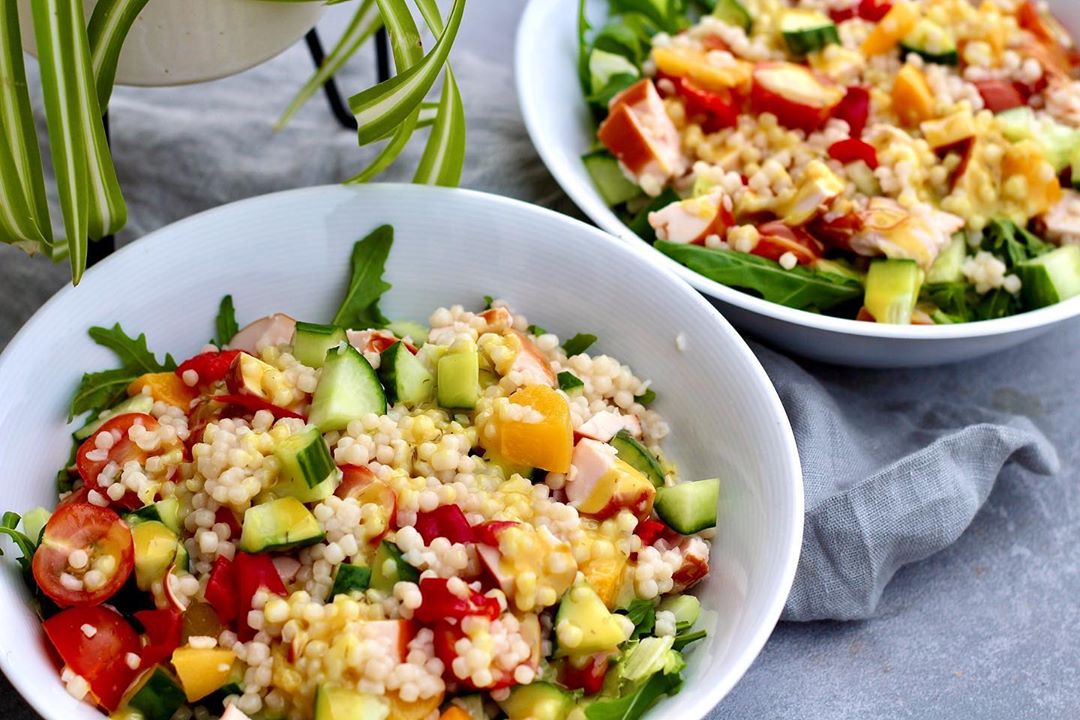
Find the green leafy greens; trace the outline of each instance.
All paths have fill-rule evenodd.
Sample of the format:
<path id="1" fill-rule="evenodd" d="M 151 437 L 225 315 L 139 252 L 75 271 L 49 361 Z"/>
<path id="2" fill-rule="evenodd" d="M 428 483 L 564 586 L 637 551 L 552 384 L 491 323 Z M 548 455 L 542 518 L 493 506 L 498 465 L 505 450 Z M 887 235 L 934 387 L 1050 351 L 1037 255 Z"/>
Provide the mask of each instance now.
<path id="1" fill-rule="evenodd" d="M 385 266 L 393 241 L 393 227 L 382 224 L 354 245 L 351 256 L 351 277 L 347 292 L 342 304 L 332 320 L 333 325 L 346 328 L 360 328 L 383 327 L 390 321 L 379 310 L 378 301 L 392 286 L 383 280 Z"/>
<path id="2" fill-rule="evenodd" d="M 215 323 L 216 330 L 215 343 L 220 347 L 225 347 L 237 333 L 240 330 L 236 319 L 232 296 L 226 294 L 222 299 L 219 306 L 219 311 Z"/>
<path id="3" fill-rule="evenodd" d="M 597 341 L 597 336 L 586 333 L 579 333 L 563 343 L 563 347 L 568 357 L 571 357 L 583 353 Z"/>
<path id="4" fill-rule="evenodd" d="M 121 368 L 85 373 L 72 400 L 69 412 L 69 420 L 88 411 L 98 412 L 119 403 L 125 396 L 128 385 L 142 374 L 176 370 L 176 362 L 168 353 L 160 363 L 154 353 L 149 350 L 144 333 L 132 339 L 117 322 L 112 328 L 93 327 L 87 332 L 96 343 L 113 351 L 121 361 Z"/>

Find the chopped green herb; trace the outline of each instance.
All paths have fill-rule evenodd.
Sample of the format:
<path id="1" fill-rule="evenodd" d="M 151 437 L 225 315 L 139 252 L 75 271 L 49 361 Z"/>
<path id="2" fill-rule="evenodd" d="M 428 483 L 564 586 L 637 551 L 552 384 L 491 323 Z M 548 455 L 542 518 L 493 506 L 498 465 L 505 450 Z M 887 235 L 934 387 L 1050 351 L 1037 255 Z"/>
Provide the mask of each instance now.
<path id="1" fill-rule="evenodd" d="M 575 375 L 568 371 L 560 371 L 557 377 L 560 389 L 564 391 L 569 392 L 573 390 L 584 386 L 584 382 Z"/>
<path id="2" fill-rule="evenodd" d="M 484 305 L 484 309 L 486 310 L 491 309 L 494 302 L 494 298 L 490 295 L 483 295 Z"/>
<path id="3" fill-rule="evenodd" d="M 650 387 L 645 390 L 642 394 L 634 397 L 635 401 L 644 406 L 647 406 L 656 400 L 656 392 Z"/>
<path id="4" fill-rule="evenodd" d="M 219 309 L 215 324 L 216 328 L 215 344 L 219 347 L 225 347 L 237 333 L 239 329 L 236 319 L 232 296 L 230 295 L 225 295 L 220 302 Z"/>
<path id="5" fill-rule="evenodd" d="M 527 331 L 534 336 L 538 336 L 542 335 L 547 334 L 547 330 L 540 326 L 534 324 L 527 326 Z"/>
<path id="6" fill-rule="evenodd" d="M 583 353 L 596 342 L 597 338 L 595 335 L 584 333 L 579 333 L 564 343 L 563 347 L 568 357 L 571 357 Z"/>
<path id="7" fill-rule="evenodd" d="M 380 311 L 378 303 L 382 295 L 392 287 L 384 279 L 385 266 L 393 241 L 393 227 L 382 224 L 354 245 L 351 257 L 351 277 L 346 296 L 331 324 L 342 328 L 363 329 L 385 326 L 389 321 Z"/>

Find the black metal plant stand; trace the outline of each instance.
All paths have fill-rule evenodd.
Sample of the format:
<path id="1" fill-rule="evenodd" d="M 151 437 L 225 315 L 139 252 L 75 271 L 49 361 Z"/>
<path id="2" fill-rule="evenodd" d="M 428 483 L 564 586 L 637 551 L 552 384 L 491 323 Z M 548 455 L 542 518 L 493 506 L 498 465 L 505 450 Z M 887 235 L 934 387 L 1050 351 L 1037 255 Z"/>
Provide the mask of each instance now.
<path id="1" fill-rule="evenodd" d="M 331 76 L 322 87 L 332 115 L 345 130 L 357 130 L 356 119 L 348 107 L 333 76 Z M 378 82 L 382 82 L 390 78 L 390 57 L 388 37 L 384 28 L 380 28 L 375 36 L 376 72 Z M 92 266 L 114 252 L 116 248 L 115 236 L 110 235 L 88 244 L 87 267 Z M 305 43 L 317 69 L 324 61 L 326 55 L 316 28 L 313 28 L 305 35 Z M 103 124 L 107 141 L 111 142 L 109 127 L 109 115 L 107 110 L 103 116 Z"/>

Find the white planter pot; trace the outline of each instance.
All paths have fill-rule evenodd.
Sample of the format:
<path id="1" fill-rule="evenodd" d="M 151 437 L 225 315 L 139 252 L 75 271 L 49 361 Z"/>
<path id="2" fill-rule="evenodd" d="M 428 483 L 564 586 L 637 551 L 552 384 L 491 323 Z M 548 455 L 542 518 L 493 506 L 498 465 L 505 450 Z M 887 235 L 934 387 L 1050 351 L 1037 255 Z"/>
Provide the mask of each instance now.
<path id="1" fill-rule="evenodd" d="M 323 2 L 282 3 L 259 0 L 150 0 L 133 25 L 119 59 L 116 81 L 121 84 L 144 86 L 160 86 L 193 83 L 216 79 L 243 71 L 273 57 L 293 44 L 315 25 L 325 9 Z M 36 53 L 30 15 L 30 0 L 18 0 L 24 46 L 29 53 Z M 84 0 L 88 17 L 97 0 Z"/>

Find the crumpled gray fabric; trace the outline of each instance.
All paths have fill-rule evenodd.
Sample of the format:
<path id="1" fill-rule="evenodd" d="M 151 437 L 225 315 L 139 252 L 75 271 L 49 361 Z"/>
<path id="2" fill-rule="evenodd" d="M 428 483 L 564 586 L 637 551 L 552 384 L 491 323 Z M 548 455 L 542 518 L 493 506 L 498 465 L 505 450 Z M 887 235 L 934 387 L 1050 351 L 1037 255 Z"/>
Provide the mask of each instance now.
<path id="1" fill-rule="evenodd" d="M 1033 472 L 1046 474 L 1058 471 L 1058 454 L 1043 434 L 1027 418 L 973 405 L 945 396 L 903 401 L 883 400 L 873 387 L 850 388 L 829 379 L 843 373 L 841 369 L 819 367 L 816 377 L 793 360 L 756 344 L 754 349 L 776 387 L 788 413 L 795 434 L 804 473 L 805 521 L 802 551 L 795 581 L 781 619 L 793 621 L 862 619 L 871 617 L 886 585 L 900 567 L 932 555 L 955 541 L 970 523 L 990 493 L 1004 463 L 1015 462 Z M 891 371 L 849 371 L 853 374 L 879 374 Z"/>
<path id="2" fill-rule="evenodd" d="M 1012 461 L 1040 474 L 1057 471 L 1057 456 L 1044 435 L 1022 416 L 977 406 L 949 391 L 925 398 L 916 387 L 904 387 L 918 372 L 856 371 L 793 360 L 756 344 L 754 348 L 776 386 L 790 416 L 800 450 L 806 485 L 806 526 L 801 561 L 784 620 L 870 618 L 886 584 L 901 566 L 924 558 L 954 542 L 987 498 L 1002 465 Z M 198 211 L 241 198 L 292 187 L 341 181 L 358 171 L 375 152 L 357 148 L 355 134 L 338 128 L 318 94 L 280 134 L 270 130 L 274 120 L 310 71 L 310 60 L 300 45 L 255 70 L 217 82 L 181 88 L 147 89 L 117 88 L 111 107 L 114 153 L 131 215 L 122 237 L 126 241 Z M 511 72 L 512 24 L 519 10 L 498 0 L 474 0 L 454 55 L 454 67 L 463 91 L 469 125 L 469 154 L 462 185 L 530 201 L 582 217 L 552 180 L 530 144 L 516 103 Z M 345 93 L 365 86 L 374 77 L 370 52 L 361 53 L 340 75 Z M 25 287 L 26 264 L 4 261 L 11 249 L 0 247 L 0 287 Z M 422 146 L 416 144 L 382 179 L 408 182 Z M 328 45 L 351 10 L 333 8 L 321 27 Z M 32 269 L 58 286 L 67 272 L 40 262 Z M 489 27 L 505 27 L 506 33 L 491 33 Z"/>

